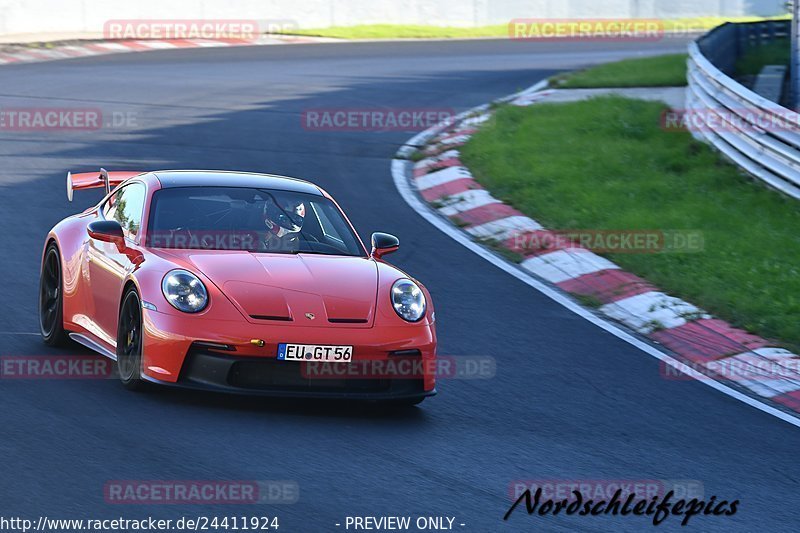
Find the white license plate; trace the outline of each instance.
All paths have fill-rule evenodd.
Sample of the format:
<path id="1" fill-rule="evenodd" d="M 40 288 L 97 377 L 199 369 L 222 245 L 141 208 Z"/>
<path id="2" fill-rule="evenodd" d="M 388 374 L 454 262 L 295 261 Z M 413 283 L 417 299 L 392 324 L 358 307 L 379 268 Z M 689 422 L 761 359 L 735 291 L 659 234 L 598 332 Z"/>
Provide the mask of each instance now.
<path id="1" fill-rule="evenodd" d="M 277 359 L 289 361 L 312 361 L 335 362 L 350 363 L 352 359 L 353 346 L 312 345 L 292 344 L 280 343 L 278 347 Z"/>

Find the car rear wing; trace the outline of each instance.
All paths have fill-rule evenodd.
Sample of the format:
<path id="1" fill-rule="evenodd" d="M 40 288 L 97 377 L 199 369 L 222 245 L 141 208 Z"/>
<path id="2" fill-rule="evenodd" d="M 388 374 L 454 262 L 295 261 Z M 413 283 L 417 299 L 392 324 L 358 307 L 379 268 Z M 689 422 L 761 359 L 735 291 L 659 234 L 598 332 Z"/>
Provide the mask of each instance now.
<path id="1" fill-rule="evenodd" d="M 129 178 L 144 173 L 141 171 L 115 171 L 109 172 L 102 168 L 97 172 L 92 172 L 72 174 L 68 172 L 66 181 L 67 197 L 70 202 L 73 200 L 73 191 L 87 189 L 104 187 L 106 193 L 108 193 L 115 187 L 124 181 Z"/>

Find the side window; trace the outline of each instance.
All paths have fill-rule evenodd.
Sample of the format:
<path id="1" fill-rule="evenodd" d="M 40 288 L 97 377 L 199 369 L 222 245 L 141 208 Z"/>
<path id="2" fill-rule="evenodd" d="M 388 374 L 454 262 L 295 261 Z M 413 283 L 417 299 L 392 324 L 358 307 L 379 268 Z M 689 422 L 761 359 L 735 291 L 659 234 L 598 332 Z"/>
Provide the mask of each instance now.
<path id="1" fill-rule="evenodd" d="M 142 220 L 146 189 L 144 185 L 139 183 L 133 183 L 122 188 L 111 197 L 104 207 L 104 218 L 117 220 L 120 224 L 126 237 L 132 240 L 136 238 L 139 232 Z"/>

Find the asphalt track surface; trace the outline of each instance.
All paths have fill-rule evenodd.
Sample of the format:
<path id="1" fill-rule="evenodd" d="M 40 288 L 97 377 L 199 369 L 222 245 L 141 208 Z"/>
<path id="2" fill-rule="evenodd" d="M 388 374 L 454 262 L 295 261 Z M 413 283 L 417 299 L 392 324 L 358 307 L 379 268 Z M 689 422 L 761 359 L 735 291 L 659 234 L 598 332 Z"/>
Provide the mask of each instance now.
<path id="1" fill-rule="evenodd" d="M 639 530 L 652 527 L 645 517 L 529 517 L 519 512 L 503 523 L 511 481 L 523 479 L 588 480 L 692 479 L 702 482 L 706 496 L 742 500 L 735 517 L 694 517 L 692 530 L 797 530 L 797 429 L 698 383 L 664 379 L 656 360 L 569 312 L 454 242 L 423 220 L 401 200 L 392 183 L 389 159 L 411 133 L 317 132 L 302 128 L 301 112 L 314 108 L 450 108 L 459 111 L 526 87 L 558 71 L 640 54 L 683 50 L 683 41 L 654 43 L 583 43 L 551 44 L 498 41 L 317 45 L 182 50 L 98 57 L 0 68 L 0 107 L 100 107 L 106 113 L 132 112 L 137 124 L 86 132 L 0 132 L 0 326 L 0 355 L 64 354 L 44 346 L 37 335 L 36 301 L 40 253 L 45 232 L 61 218 L 86 207 L 100 197 L 93 192 L 76 192 L 76 203 L 67 204 L 64 189 L 65 170 L 201 168 L 238 169 L 301 176 L 319 183 L 337 198 L 365 239 L 376 229 L 399 235 L 402 245 L 391 261 L 425 282 L 435 298 L 441 354 L 496 357 L 497 372 L 493 380 L 441 380 L 438 396 L 406 413 L 385 413 L 346 404 L 275 400 L 168 390 L 145 394 L 129 393 L 113 380 L 0 380 L 0 516 L 79 518 L 279 515 L 282 531 L 340 531 L 347 515 L 454 515 L 461 531 L 578 530 Z M 300 502 L 281 506 L 113 505 L 104 502 L 103 487 L 108 480 L 296 480 L 300 487 Z M 659 529 L 677 529 L 679 520 L 671 517 Z"/>

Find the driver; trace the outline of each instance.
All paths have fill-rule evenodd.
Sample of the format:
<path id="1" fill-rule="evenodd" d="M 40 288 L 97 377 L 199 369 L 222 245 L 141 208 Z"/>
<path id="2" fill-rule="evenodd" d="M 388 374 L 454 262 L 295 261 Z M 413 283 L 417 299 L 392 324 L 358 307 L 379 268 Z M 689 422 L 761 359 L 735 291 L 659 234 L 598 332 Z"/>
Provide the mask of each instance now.
<path id="1" fill-rule="evenodd" d="M 305 206 L 303 202 L 294 200 L 288 200 L 280 208 L 274 202 L 267 202 L 264 206 L 264 223 L 267 229 L 266 240 L 267 248 L 274 249 L 284 246 L 291 248 L 299 248 L 299 233 L 303 226 L 305 215 Z"/>

